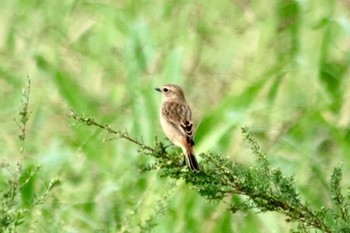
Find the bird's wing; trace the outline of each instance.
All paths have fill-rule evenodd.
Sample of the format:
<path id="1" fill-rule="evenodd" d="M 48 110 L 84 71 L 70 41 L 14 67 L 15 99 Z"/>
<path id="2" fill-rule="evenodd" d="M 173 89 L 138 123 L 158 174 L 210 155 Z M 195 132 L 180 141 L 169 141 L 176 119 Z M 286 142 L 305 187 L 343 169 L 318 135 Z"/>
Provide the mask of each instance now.
<path id="1" fill-rule="evenodd" d="M 191 119 L 192 115 L 191 110 L 187 104 L 175 102 L 164 102 L 163 105 L 162 110 L 162 114 L 165 119 L 173 125 L 175 129 L 185 136 L 187 141 L 190 145 L 194 145 L 193 137 L 194 133 L 194 129 L 193 124 Z"/>

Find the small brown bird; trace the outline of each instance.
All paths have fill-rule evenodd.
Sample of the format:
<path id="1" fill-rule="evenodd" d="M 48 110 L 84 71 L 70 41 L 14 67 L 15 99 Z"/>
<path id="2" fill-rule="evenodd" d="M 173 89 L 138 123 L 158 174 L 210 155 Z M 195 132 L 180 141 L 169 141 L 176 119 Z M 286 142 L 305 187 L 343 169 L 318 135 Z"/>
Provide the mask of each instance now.
<path id="1" fill-rule="evenodd" d="M 199 171 L 199 166 L 194 153 L 193 149 L 194 143 L 193 139 L 194 133 L 194 129 L 192 121 L 192 115 L 191 110 L 189 106 L 186 101 L 183 90 L 179 86 L 172 84 L 168 84 L 160 88 L 156 88 L 154 89 L 162 93 L 163 97 L 162 104 L 160 112 L 160 117 L 161 125 L 165 134 L 172 143 L 177 146 L 181 148 L 183 152 L 187 159 L 186 160 L 189 167 L 194 171 Z"/>

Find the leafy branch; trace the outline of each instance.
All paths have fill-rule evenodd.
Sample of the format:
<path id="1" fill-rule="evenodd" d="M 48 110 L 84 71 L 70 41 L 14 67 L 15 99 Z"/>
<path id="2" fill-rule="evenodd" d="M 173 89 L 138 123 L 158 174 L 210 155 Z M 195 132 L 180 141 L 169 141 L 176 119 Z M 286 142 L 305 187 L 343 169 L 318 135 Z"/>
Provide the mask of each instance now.
<path id="1" fill-rule="evenodd" d="M 235 163 L 220 155 L 212 152 L 199 154 L 202 158 L 201 163 L 201 171 L 198 173 L 194 173 L 187 169 L 180 160 L 178 155 L 166 152 L 162 143 L 156 140 L 153 146 L 146 145 L 142 142 L 133 138 L 126 132 L 121 132 L 113 129 L 108 125 L 103 124 L 96 122 L 93 118 L 79 115 L 72 111 L 70 117 L 88 126 L 92 125 L 102 129 L 111 134 L 115 135 L 119 138 L 129 141 L 139 146 L 139 153 L 145 155 L 151 156 L 155 158 L 155 163 L 143 166 L 140 171 L 159 170 L 161 177 L 169 177 L 175 179 L 181 179 L 190 184 L 197 190 L 199 194 L 209 200 L 223 201 L 225 197 L 232 197 L 232 203 L 227 203 L 229 212 L 253 210 L 257 213 L 271 211 L 281 213 L 287 217 L 287 222 L 292 222 L 297 223 L 297 229 L 293 232 L 307 232 L 314 229 L 329 233 L 334 232 L 350 232 L 350 226 L 349 210 L 350 206 L 350 192 L 345 199 L 341 191 L 340 183 L 342 178 L 342 174 L 340 166 L 334 169 L 330 184 L 331 193 L 330 193 L 333 204 L 333 208 L 327 208 L 315 209 L 307 202 L 302 200 L 301 195 L 297 192 L 294 178 L 285 176 L 279 168 L 271 168 L 270 164 L 257 141 L 254 138 L 246 127 L 242 127 L 242 133 L 251 149 L 257 157 L 256 164 L 250 167 Z"/>

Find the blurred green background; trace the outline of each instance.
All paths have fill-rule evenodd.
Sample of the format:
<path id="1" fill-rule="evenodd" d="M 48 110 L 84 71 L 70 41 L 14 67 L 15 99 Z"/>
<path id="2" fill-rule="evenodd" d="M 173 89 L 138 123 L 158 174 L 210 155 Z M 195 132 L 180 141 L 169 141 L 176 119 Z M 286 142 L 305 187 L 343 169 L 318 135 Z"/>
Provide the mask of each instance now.
<path id="1" fill-rule="evenodd" d="M 159 178 L 156 172 L 138 173 L 139 167 L 152 159 L 137 154 L 137 147 L 129 142 L 110 140 L 111 136 L 73 121 L 67 117 L 70 107 L 80 114 L 92 116 L 99 122 L 110 124 L 115 130 L 128 130 L 130 134 L 152 145 L 157 137 L 166 142 L 158 120 L 158 113 L 161 97 L 153 88 L 168 83 L 175 83 L 183 87 L 192 108 L 197 130 L 195 139 L 197 154 L 213 150 L 238 163 L 252 164 L 255 158 L 243 140 L 239 127 L 248 126 L 261 143 L 273 167 L 280 167 L 286 175 L 294 175 L 301 195 L 316 208 L 329 203 L 328 189 L 327 185 L 333 166 L 343 162 L 344 177 L 350 176 L 350 19 L 350 0 L 296 1 L 292 0 L 276 1 L 221 0 L 213 1 L 149 1 L 135 0 L 125 1 L 45 0 L 14 0 L 0 2 L 0 147 L 1 161 L 14 166 L 20 160 L 28 171 L 38 163 L 42 168 L 22 191 L 19 205 L 31 209 L 17 232 L 123 232 L 140 232 L 156 224 L 152 232 L 287 232 L 294 225 L 285 222 L 285 217 L 274 213 L 255 214 L 251 212 L 231 215 L 223 203 L 209 203 L 183 182 Z M 20 153 L 19 131 L 14 120 L 21 108 L 22 88 L 26 86 L 27 75 L 32 81 L 29 108 L 31 112 L 24 148 L 24 153 Z M 54 177 L 62 178 L 63 183 L 50 194 L 44 204 L 31 208 L 28 203 Z M 6 179 L 11 173 L 2 169 L 1 190 L 6 189 Z"/>

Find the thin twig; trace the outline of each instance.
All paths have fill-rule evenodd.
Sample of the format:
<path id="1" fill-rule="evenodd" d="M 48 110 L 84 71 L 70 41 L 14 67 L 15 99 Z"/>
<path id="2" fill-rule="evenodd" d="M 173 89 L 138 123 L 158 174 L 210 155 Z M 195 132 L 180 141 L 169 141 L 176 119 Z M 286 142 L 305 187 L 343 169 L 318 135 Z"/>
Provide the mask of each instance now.
<path id="1" fill-rule="evenodd" d="M 98 127 L 108 132 L 109 133 L 116 135 L 118 138 L 122 138 L 134 143 L 143 149 L 149 150 L 151 152 L 155 152 L 157 151 L 153 148 L 144 144 L 136 139 L 130 137 L 129 135 L 126 131 L 124 132 L 117 131 L 113 129 L 108 125 L 106 124 L 102 124 L 97 122 L 91 117 L 85 117 L 77 115 L 72 109 L 68 117 L 70 117 L 76 120 L 84 123 L 87 125 L 93 125 Z"/>

